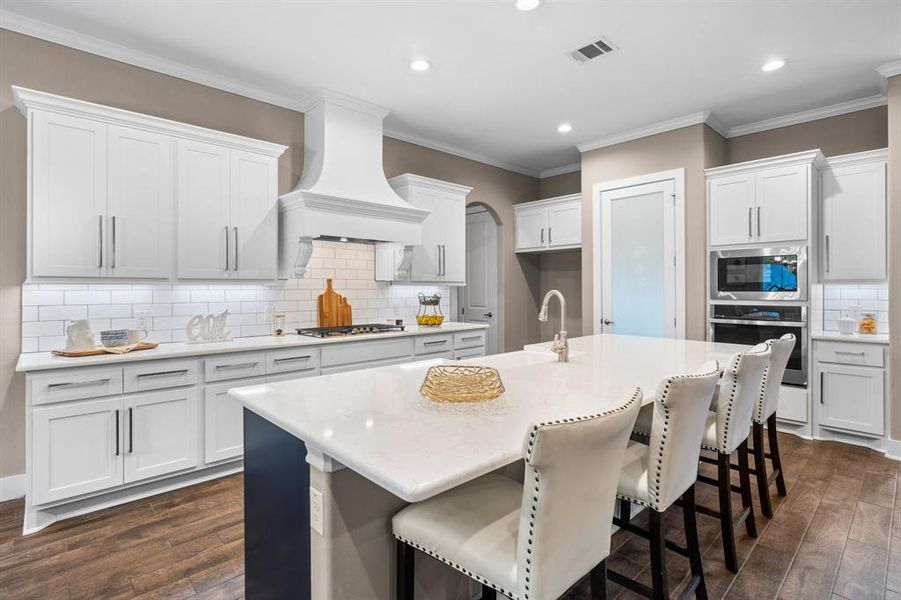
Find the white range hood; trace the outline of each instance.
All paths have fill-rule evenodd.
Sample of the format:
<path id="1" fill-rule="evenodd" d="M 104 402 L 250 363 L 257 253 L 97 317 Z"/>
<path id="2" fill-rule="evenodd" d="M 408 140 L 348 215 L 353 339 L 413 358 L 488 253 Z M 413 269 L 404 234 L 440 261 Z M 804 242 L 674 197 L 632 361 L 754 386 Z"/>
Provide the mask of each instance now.
<path id="1" fill-rule="evenodd" d="M 383 167 L 383 120 L 389 111 L 383 107 L 333 91 L 323 90 L 306 107 L 304 120 L 305 140 L 303 173 L 296 188 L 280 198 L 280 250 L 283 274 L 288 277 L 303 277 L 312 251 L 312 239 L 317 238 L 394 242 L 409 246 L 421 244 L 421 224 L 431 211 L 414 207 L 396 194 L 385 177 Z"/>

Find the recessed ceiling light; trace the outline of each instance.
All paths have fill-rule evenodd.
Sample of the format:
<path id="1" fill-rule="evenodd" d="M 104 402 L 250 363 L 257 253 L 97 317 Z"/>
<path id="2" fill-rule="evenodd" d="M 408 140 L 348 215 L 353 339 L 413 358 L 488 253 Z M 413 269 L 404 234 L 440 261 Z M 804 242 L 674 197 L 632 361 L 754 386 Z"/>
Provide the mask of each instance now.
<path id="1" fill-rule="evenodd" d="M 516 0 L 515 4 L 516 8 L 522 11 L 530 11 L 536 9 L 540 4 L 540 0 Z"/>
<path id="2" fill-rule="evenodd" d="M 430 64 L 427 60 L 423 59 L 415 59 L 410 62 L 410 68 L 415 71 L 425 71 L 430 68 Z"/>
<path id="3" fill-rule="evenodd" d="M 774 59 L 762 65 L 761 70 L 765 72 L 775 71 L 781 68 L 785 65 L 785 61 L 781 59 Z"/>
<path id="4" fill-rule="evenodd" d="M 572 125 L 569 123 L 565 122 L 558 125 L 557 130 L 560 133 L 568 133 L 572 131 Z"/>

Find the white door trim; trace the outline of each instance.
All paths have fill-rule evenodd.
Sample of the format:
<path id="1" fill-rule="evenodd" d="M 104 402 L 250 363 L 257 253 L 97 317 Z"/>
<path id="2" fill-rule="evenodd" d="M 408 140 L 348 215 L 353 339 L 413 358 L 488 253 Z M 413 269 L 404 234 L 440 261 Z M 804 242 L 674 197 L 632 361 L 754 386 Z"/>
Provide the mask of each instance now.
<path id="1" fill-rule="evenodd" d="M 598 272 L 602 264 L 601 221 L 601 196 L 602 192 L 669 180 L 673 180 L 675 193 L 675 237 L 676 271 L 675 283 L 676 289 L 676 338 L 685 338 L 686 303 L 685 298 L 685 168 L 672 169 L 634 177 L 592 184 L 591 201 L 592 216 L 593 296 L 592 333 L 597 334 L 602 333 L 601 321 L 603 305 L 602 278 Z"/>

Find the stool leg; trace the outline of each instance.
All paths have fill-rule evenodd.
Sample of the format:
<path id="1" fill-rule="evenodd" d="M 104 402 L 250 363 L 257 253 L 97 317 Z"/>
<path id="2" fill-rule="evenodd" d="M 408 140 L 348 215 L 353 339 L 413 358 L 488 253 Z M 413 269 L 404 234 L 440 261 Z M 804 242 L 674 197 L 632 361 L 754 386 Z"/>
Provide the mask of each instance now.
<path id="1" fill-rule="evenodd" d="M 763 425 L 755 422 L 752 426 L 753 437 L 755 469 L 762 514 L 768 518 L 772 518 L 772 507 L 770 499 L 768 477 L 766 471 L 766 465 L 763 430 Z"/>
<path id="2" fill-rule="evenodd" d="M 495 589 L 483 584 L 482 587 L 481 600 L 496 600 L 497 596 L 497 593 Z"/>
<path id="3" fill-rule="evenodd" d="M 696 519 L 695 488 L 693 484 L 682 496 L 683 504 L 683 518 L 686 541 L 691 569 L 692 577 L 698 579 L 698 583 L 695 589 L 695 599 L 700 600 L 707 600 L 707 593 L 703 570 L 701 554 Z"/>
<path id="4" fill-rule="evenodd" d="M 591 600 L 607 600 L 607 578 L 606 559 L 593 568 L 590 573 L 590 588 Z"/>
<path id="5" fill-rule="evenodd" d="M 748 509 L 748 514 L 745 520 L 745 526 L 748 535 L 753 538 L 757 538 L 756 524 L 752 502 L 748 456 L 749 454 L 747 440 L 745 440 L 738 447 L 739 474 L 741 491 L 742 503 L 743 507 Z"/>
<path id="6" fill-rule="evenodd" d="M 669 590 L 666 571 L 665 542 L 662 513 L 649 508 L 649 524 L 652 586 L 654 600 L 662 600 L 669 598 Z"/>
<path id="7" fill-rule="evenodd" d="M 718 451 L 718 481 L 720 521 L 725 563 L 729 570 L 737 573 L 737 557 L 732 516 L 731 495 L 731 482 L 730 455 Z"/>
<path id="8" fill-rule="evenodd" d="M 631 522 L 631 501 L 624 499 L 619 500 L 620 509 L 619 516 L 621 520 L 627 523 Z"/>
<path id="9" fill-rule="evenodd" d="M 767 430 L 769 439 L 770 451 L 773 469 L 777 473 L 776 478 L 777 491 L 780 496 L 786 496 L 787 492 L 783 474 L 776 427 L 776 416 L 775 413 L 767 419 Z"/>
<path id="10" fill-rule="evenodd" d="M 396 600 L 414 600 L 414 591 L 413 587 L 414 581 L 414 548 L 399 540 L 396 540 Z"/>

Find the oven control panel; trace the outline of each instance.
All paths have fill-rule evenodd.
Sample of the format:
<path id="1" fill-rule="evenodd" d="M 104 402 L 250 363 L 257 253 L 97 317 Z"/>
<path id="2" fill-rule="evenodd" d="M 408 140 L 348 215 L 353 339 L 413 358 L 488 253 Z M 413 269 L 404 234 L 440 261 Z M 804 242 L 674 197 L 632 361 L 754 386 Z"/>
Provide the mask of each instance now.
<path id="1" fill-rule="evenodd" d="M 710 318 L 715 319 L 744 320 L 753 321 L 794 322 L 806 322 L 806 306 L 798 306 L 794 305 L 788 306 L 732 304 L 712 304 L 710 308 Z"/>

